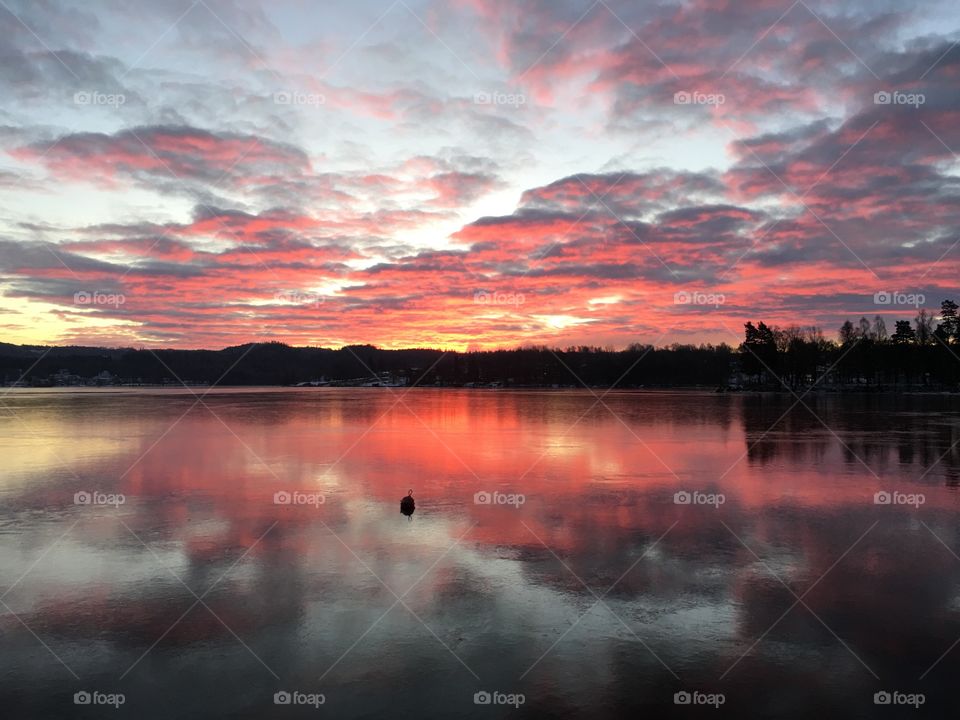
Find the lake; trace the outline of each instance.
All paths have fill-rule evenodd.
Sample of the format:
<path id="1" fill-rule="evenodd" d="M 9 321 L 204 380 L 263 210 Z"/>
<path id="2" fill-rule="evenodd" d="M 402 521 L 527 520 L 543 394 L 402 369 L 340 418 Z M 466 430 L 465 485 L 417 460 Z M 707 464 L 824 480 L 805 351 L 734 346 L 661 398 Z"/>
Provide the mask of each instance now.
<path id="1" fill-rule="evenodd" d="M 265 718 L 612 717 L 641 712 L 683 717 L 808 717 L 819 710 L 850 718 L 944 716 L 960 707 L 953 680 L 960 671 L 960 398 L 945 396 L 807 396 L 658 392 L 323 388 L 178 390 L 12 390 L 2 397 L 0 555 L 0 699 L 5 717 Z M 410 518 L 399 513 L 400 499 L 412 489 L 417 508 Z"/>

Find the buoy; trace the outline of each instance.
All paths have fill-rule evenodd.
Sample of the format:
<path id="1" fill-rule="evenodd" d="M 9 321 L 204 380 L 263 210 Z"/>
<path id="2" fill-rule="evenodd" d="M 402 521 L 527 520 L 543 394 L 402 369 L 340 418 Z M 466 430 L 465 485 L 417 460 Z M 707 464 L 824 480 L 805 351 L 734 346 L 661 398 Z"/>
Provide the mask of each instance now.
<path id="1" fill-rule="evenodd" d="M 402 498 L 400 505 L 401 513 L 408 516 L 412 515 L 415 509 L 415 504 L 411 488 L 408 492 L 408 495 Z"/>

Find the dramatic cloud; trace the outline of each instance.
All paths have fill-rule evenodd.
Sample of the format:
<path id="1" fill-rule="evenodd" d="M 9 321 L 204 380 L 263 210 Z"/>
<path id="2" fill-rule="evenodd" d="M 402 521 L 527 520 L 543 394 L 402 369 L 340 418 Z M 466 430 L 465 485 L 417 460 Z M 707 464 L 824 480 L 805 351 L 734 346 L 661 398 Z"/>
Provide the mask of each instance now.
<path id="1" fill-rule="evenodd" d="M 420 0 L 391 7 L 369 0 L 334 14 L 290 0 L 267 4 L 213 1 L 126 9 L 109 3 L 48 0 L 42 3 L 14 2 L 0 12 L 0 88 L 7 100 L 0 112 L 0 306 L 6 340 L 219 347 L 264 338 L 323 345 L 368 342 L 386 346 L 510 346 L 524 343 L 625 345 L 632 342 L 733 342 L 745 319 L 823 326 L 828 336 L 848 316 L 911 317 L 917 308 L 877 306 L 873 294 L 893 290 L 921 293 L 928 308 L 957 295 L 955 256 L 960 239 L 960 13 L 946 1 L 910 8 L 894 2 L 743 2 L 587 3 L 545 0 Z"/>

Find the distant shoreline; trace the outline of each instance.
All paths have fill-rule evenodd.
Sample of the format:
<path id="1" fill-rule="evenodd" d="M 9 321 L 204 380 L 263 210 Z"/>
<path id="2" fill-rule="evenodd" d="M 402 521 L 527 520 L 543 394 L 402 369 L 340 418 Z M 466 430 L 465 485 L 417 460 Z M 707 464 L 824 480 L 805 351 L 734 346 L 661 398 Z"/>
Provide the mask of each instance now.
<path id="1" fill-rule="evenodd" d="M 770 389 L 749 388 L 734 390 L 721 390 L 708 385 L 692 386 L 686 385 L 655 387 L 594 387 L 572 386 L 563 387 L 543 386 L 472 387 L 447 385 L 383 386 L 346 385 L 330 385 L 317 387 L 288 385 L 238 385 L 234 384 L 202 385 L 143 384 L 139 385 L 89 386 L 59 386 L 55 387 L 33 386 L 4 387 L 2 395 L 34 393 L 41 394 L 67 393 L 88 394 L 101 394 L 131 392 L 140 390 L 181 392 L 201 394 L 221 390 L 240 391 L 289 391 L 318 392 L 342 390 L 381 391 L 419 391 L 426 390 L 483 392 L 487 393 L 514 392 L 584 393 L 589 395 L 596 392 L 645 394 L 650 393 L 707 393 L 713 395 L 748 396 L 808 396 L 839 395 L 854 396 L 901 395 L 960 396 L 960 390 L 928 389 L 866 388 L 820 388 Z"/>
<path id="2" fill-rule="evenodd" d="M 836 344 L 815 333 L 805 335 L 746 322 L 745 340 L 738 349 L 725 345 L 675 345 L 665 348 L 635 344 L 623 350 L 585 346 L 565 348 L 534 347 L 511 350 L 455 352 L 430 349 L 384 350 L 371 345 L 347 346 L 338 349 L 293 347 L 275 342 L 232 347 L 217 351 L 146 350 L 91 348 L 38 348 L 0 343 L 0 384 L 6 387 L 213 387 L 434 387 L 438 388 L 571 390 L 579 387 L 645 390 L 685 390 L 769 393 L 906 393 L 955 392 L 960 390 L 960 371 L 953 333 L 916 343 L 874 339 L 866 333 Z"/>

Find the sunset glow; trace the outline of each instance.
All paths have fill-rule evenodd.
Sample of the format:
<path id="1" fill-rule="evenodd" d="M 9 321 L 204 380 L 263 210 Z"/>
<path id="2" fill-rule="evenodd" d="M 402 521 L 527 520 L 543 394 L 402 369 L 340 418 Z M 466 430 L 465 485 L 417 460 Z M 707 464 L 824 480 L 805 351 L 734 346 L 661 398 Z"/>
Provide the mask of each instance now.
<path id="1" fill-rule="evenodd" d="M 844 319 L 881 314 L 890 326 L 918 310 L 876 301 L 877 292 L 914 293 L 932 310 L 957 291 L 955 251 L 960 223 L 960 54 L 956 5 L 880 3 L 674 2 L 662 3 L 471 0 L 333 4 L 232 2 L 158 3 L 132 9 L 61 0 L 0 8 L 3 108 L 0 120 L 0 288 L 0 327 L 6 342 L 194 348 L 276 339 L 293 345 L 470 348 L 693 342 L 738 342 L 745 320 L 820 326 L 832 338 Z"/>

